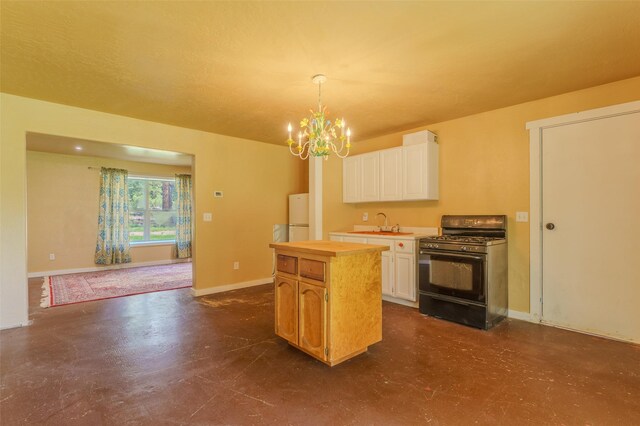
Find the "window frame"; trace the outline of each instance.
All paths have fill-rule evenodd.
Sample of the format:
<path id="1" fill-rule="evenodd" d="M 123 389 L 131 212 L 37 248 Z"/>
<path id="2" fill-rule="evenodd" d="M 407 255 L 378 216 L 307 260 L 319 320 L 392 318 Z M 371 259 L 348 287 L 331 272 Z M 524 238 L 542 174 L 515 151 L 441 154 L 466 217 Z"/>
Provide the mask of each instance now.
<path id="1" fill-rule="evenodd" d="M 151 240 L 151 215 L 152 211 L 149 207 L 149 189 L 148 184 L 145 183 L 144 195 L 145 207 L 143 210 L 139 209 L 135 209 L 130 204 L 129 209 L 129 214 L 135 211 L 138 212 L 143 211 L 143 241 L 131 241 L 131 235 L 129 230 L 130 246 L 143 246 L 166 245 L 170 245 L 175 244 L 175 233 L 173 238 L 164 240 Z M 171 177 L 161 176 L 139 175 L 138 174 L 134 175 L 130 174 L 127 178 L 133 180 L 153 181 L 170 182 L 174 184 L 173 190 L 175 191 L 175 179 Z M 177 209 L 173 204 L 173 210 L 177 216 Z M 127 188 L 129 191 L 129 182 L 127 182 Z"/>

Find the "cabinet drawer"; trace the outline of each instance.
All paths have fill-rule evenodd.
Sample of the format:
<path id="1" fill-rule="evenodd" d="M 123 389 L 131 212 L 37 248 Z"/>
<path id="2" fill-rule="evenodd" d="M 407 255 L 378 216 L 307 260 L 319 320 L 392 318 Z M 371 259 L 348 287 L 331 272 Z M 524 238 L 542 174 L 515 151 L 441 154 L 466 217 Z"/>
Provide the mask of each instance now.
<path id="1" fill-rule="evenodd" d="M 300 260 L 300 276 L 324 282 L 325 280 L 325 262 L 314 260 L 302 258 Z"/>
<path id="2" fill-rule="evenodd" d="M 394 247 L 394 242 L 393 240 L 380 238 L 376 239 L 368 238 L 367 240 L 367 244 L 383 245 L 389 247 L 390 251 L 393 251 Z M 385 253 L 384 251 L 383 254 Z"/>
<path id="3" fill-rule="evenodd" d="M 394 246 L 395 252 L 402 253 L 413 253 L 414 251 L 415 240 L 395 240 L 394 242 Z"/>
<path id="4" fill-rule="evenodd" d="M 277 271 L 288 273 L 293 275 L 297 274 L 297 258 L 292 256 L 288 256 L 279 254 L 277 257 Z"/>
<path id="5" fill-rule="evenodd" d="M 366 244 L 367 240 L 367 238 L 359 237 L 350 237 L 344 236 L 343 238 L 343 242 L 347 242 L 358 243 Z"/>

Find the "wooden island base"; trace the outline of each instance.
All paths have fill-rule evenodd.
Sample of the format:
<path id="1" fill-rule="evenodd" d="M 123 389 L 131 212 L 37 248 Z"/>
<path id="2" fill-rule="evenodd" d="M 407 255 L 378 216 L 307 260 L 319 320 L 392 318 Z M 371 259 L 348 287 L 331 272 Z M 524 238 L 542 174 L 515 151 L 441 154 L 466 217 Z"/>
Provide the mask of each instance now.
<path id="1" fill-rule="evenodd" d="M 324 363 L 332 367 L 354 357 L 359 355 L 368 351 L 368 347 L 362 349 L 338 359 L 332 360 L 331 361 L 322 359 L 307 351 L 303 348 L 291 342 L 288 342 L 290 346 L 300 350 L 310 355 Z"/>
<path id="2" fill-rule="evenodd" d="M 277 270 L 275 284 L 275 333 L 287 340 L 290 344 L 330 366 L 337 364 L 367 351 L 367 347 L 382 340 L 381 252 L 389 248 L 385 246 L 327 241 L 307 241 L 291 243 L 274 243 L 269 246 L 275 248 L 277 257 Z"/>

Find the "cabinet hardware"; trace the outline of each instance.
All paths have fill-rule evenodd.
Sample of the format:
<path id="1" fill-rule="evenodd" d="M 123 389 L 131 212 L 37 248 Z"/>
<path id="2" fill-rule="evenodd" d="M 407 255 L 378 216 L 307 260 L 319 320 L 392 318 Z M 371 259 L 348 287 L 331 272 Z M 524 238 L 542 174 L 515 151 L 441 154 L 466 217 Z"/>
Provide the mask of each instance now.
<path id="1" fill-rule="evenodd" d="M 329 302 L 328 301 L 328 293 L 325 293 L 325 301 Z"/>
<path id="2" fill-rule="evenodd" d="M 325 351 L 325 356 L 329 356 L 328 355 L 329 352 L 328 347 L 325 347 L 324 353 Z"/>

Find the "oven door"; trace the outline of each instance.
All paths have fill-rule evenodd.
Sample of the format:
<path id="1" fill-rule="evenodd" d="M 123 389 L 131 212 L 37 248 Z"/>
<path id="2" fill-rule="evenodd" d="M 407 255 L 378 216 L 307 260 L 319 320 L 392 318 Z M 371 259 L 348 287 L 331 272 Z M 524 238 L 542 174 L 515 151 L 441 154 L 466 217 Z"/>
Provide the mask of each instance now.
<path id="1" fill-rule="evenodd" d="M 419 261 L 419 288 L 421 292 L 452 297 L 480 303 L 486 303 L 486 289 L 485 282 L 486 254 L 468 254 L 453 252 L 439 252 L 424 250 L 420 250 Z"/>

